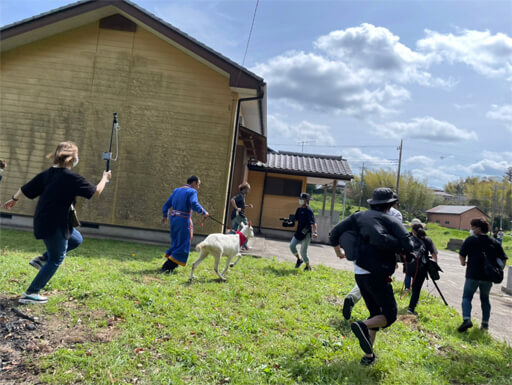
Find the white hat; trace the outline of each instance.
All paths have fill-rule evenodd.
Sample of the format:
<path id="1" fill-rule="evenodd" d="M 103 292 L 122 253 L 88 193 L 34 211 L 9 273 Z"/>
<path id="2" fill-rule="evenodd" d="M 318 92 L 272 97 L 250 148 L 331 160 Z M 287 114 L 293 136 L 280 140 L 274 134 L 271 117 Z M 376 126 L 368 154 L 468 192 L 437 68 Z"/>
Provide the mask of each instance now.
<path id="1" fill-rule="evenodd" d="M 423 225 L 421 226 L 425 225 L 417 218 L 415 218 L 411 220 L 411 225 L 418 224 Z"/>

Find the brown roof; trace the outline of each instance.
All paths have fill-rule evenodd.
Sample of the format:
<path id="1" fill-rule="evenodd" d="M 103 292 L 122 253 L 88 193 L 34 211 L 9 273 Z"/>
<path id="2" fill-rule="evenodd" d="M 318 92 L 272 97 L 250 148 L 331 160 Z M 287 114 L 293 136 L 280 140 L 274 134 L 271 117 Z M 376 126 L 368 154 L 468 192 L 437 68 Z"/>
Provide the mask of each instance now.
<path id="1" fill-rule="evenodd" d="M 448 205 L 440 205 L 426 211 L 427 213 L 434 214 L 457 214 L 459 215 L 464 213 L 475 208 L 480 211 L 485 215 L 488 216 L 483 211 L 476 206 L 468 206 Z"/>
<path id="2" fill-rule="evenodd" d="M 315 177 L 342 180 L 350 180 L 354 177 L 347 161 L 340 156 L 332 156 L 316 154 L 310 154 L 280 151 L 276 152 L 269 149 L 266 163 L 258 162 L 253 162 L 249 164 L 249 168 L 253 170 L 268 171 L 277 173 Z"/>
<path id="3" fill-rule="evenodd" d="M 52 33 L 74 28 L 82 24 L 121 12 L 125 16 L 130 17 L 146 25 L 156 32 L 174 41 L 193 54 L 210 63 L 229 74 L 230 83 L 231 87 L 247 88 L 261 90 L 265 83 L 263 79 L 219 53 L 210 48 L 168 23 L 128 0 L 82 0 L 20 21 L 0 28 L 0 38 L 2 50 L 7 50 L 22 44 L 44 38 Z M 24 38 L 20 35 L 31 35 Z M 66 22 L 70 18 L 73 22 Z M 38 29 L 37 33 L 33 33 Z"/>

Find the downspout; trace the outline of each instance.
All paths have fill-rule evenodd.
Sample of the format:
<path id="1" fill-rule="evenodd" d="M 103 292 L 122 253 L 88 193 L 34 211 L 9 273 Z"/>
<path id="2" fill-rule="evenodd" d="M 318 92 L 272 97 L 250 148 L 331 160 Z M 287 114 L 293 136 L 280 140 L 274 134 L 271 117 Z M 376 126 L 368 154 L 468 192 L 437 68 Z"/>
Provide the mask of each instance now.
<path id="1" fill-rule="evenodd" d="M 262 193 L 261 206 L 259 218 L 259 224 L 258 231 L 261 235 L 262 220 L 262 216 L 264 208 L 264 204 L 265 192 L 267 180 L 267 172 L 265 171 L 263 188 Z"/>
<path id="2" fill-rule="evenodd" d="M 226 204 L 226 209 L 224 218 L 223 233 L 227 232 L 226 231 L 226 225 L 228 221 L 228 217 L 230 210 L 230 203 L 232 191 L 231 187 L 234 171 L 234 164 L 236 157 L 236 153 L 238 140 L 239 124 L 239 120 L 241 104 L 243 102 L 257 100 L 262 100 L 265 94 L 262 92 L 260 86 L 259 91 L 259 95 L 255 97 L 244 98 L 238 99 L 235 120 L 235 125 L 233 143 L 232 147 L 231 166 L 229 179 L 228 184 L 228 192 Z M 263 122 L 263 118 L 261 115 L 260 118 L 261 122 Z M 261 107 L 260 109 L 260 116 L 261 114 Z"/>

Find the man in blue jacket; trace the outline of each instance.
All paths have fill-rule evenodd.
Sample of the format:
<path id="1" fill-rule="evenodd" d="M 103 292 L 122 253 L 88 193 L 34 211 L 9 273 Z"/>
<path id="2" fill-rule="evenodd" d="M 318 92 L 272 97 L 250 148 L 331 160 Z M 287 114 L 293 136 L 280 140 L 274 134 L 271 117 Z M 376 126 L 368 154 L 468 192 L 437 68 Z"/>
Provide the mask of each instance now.
<path id="1" fill-rule="evenodd" d="M 200 204 L 197 197 L 197 192 L 201 182 L 197 176 L 192 176 L 188 178 L 186 185 L 175 189 L 162 207 L 162 223 L 166 224 L 170 216 L 170 227 L 171 247 L 166 251 L 165 255 L 166 261 L 162 267 L 162 272 L 168 273 L 174 270 L 178 265 L 185 266 L 187 262 L 190 250 L 191 243 L 193 236 L 192 210 L 203 215 L 203 220 L 208 218 L 209 214 Z"/>
<path id="2" fill-rule="evenodd" d="M 351 328 L 365 354 L 361 360 L 361 364 L 366 365 L 372 364 L 376 358 L 373 347 L 377 331 L 381 328 L 388 328 L 397 319 L 397 305 L 395 300 L 390 277 L 395 272 L 396 260 L 395 253 L 402 251 L 412 251 L 413 245 L 410 234 L 398 219 L 387 214 L 389 209 L 397 199 L 390 188 L 378 188 L 374 190 L 372 199 L 367 200 L 370 206 L 370 210 L 354 213 L 333 228 L 330 234 L 330 243 L 334 247 L 336 254 L 340 259 L 345 257 L 344 251 L 340 246 L 339 240 L 342 233 L 350 230 L 358 233 L 358 256 L 354 266 L 355 279 L 363 298 L 370 313 L 370 317 L 364 321 L 357 321 L 351 324 Z"/>

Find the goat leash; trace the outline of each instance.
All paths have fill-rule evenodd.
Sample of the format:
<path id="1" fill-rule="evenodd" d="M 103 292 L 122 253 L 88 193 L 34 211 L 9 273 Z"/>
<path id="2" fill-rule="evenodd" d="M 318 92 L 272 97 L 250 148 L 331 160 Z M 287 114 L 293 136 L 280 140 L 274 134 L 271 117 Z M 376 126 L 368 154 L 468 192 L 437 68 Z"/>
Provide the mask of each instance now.
<path id="1" fill-rule="evenodd" d="M 207 216 L 209 217 L 206 219 L 211 219 L 215 222 L 223 226 L 224 226 L 224 223 L 221 222 L 215 218 L 211 216 Z M 202 226 L 204 225 L 204 221 L 201 221 L 200 225 Z"/>

